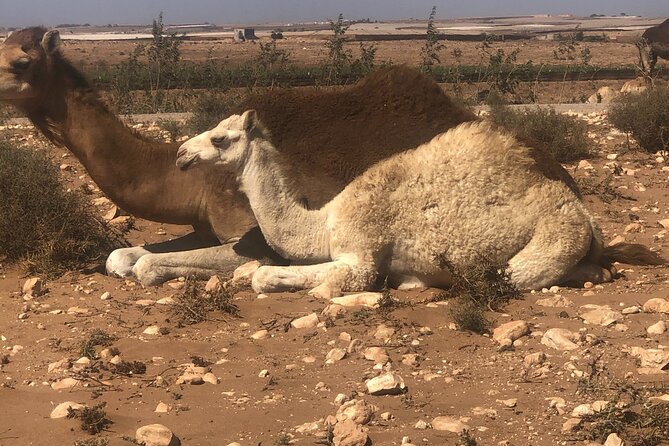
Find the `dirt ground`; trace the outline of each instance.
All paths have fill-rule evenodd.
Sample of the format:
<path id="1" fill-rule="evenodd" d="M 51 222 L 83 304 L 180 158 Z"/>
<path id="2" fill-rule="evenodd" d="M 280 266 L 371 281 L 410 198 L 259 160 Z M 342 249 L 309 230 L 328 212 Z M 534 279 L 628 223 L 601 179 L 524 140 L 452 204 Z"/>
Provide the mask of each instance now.
<path id="1" fill-rule="evenodd" d="M 386 312 L 358 307 L 347 308 L 344 316 L 311 328 L 292 328 L 291 320 L 313 313 L 320 314 L 329 305 L 302 292 L 257 296 L 246 288 L 234 297 L 240 315 L 211 314 L 208 321 L 182 327 L 160 299 L 178 296 L 182 281 L 145 289 L 132 281 L 75 272 L 47 283 L 48 293 L 34 298 L 21 296 L 25 273 L 15 265 L 0 266 L 0 358 L 0 445 L 70 445 L 92 437 L 81 430 L 77 420 L 48 418 L 55 406 L 68 400 L 92 406 L 103 402 L 112 424 L 99 434 L 113 445 L 130 445 L 138 427 L 156 422 L 169 427 L 184 445 L 226 445 L 237 441 L 240 445 L 326 444 L 325 418 L 338 412 L 337 395 L 364 400 L 377 407 L 373 420 L 365 426 L 374 445 L 400 445 L 406 436 L 416 445 L 450 445 L 459 442 L 458 434 L 439 430 L 437 417 L 449 416 L 467 425 L 479 445 L 531 445 L 584 444 L 588 422 L 580 433 L 562 428 L 578 405 L 612 398 L 610 393 L 597 391 L 595 383 L 615 380 L 657 395 L 668 394 L 669 372 L 640 367 L 631 347 L 669 351 L 669 334 L 649 335 L 645 328 L 669 318 L 668 314 L 644 312 L 622 315 L 620 310 L 669 295 L 668 267 L 631 267 L 619 264 L 619 275 L 614 282 L 585 289 L 558 289 L 527 293 L 500 313 L 490 313 L 493 328 L 510 321 L 524 320 L 531 330 L 505 351 L 490 337 L 456 330 L 449 312 L 450 301 L 431 302 L 438 289 L 391 293 L 403 305 Z M 582 184 L 600 185 L 598 193 L 585 195 L 585 201 L 603 227 L 607 242 L 617 238 L 645 245 L 668 256 L 667 230 L 658 222 L 669 217 L 669 164 L 657 156 L 632 150 L 626 137 L 610 127 L 603 114 L 584 115 L 598 151 L 588 164 L 566 166 Z M 146 365 L 145 374 L 112 373 L 108 358 L 99 357 L 88 363 L 81 359 L 80 344 L 97 328 L 117 338 L 112 344 L 124 361 L 140 361 Z M 69 165 L 62 169 L 63 180 L 74 189 L 85 183 L 93 187 L 92 201 L 102 197 L 80 164 L 64 150 L 50 148 L 56 163 Z M 188 228 L 139 221 L 128 237 L 133 244 L 153 242 L 184 234 Z M 402 376 L 407 389 L 402 395 L 367 395 L 365 381 L 389 369 Z M 580 337 L 575 350 L 561 351 L 541 343 L 545 331 L 555 328 L 569 329 Z M 213 373 L 216 384 L 180 384 L 176 383 L 193 358 Z M 585 323 L 582 316 L 588 305 L 609 305 L 619 319 L 607 326 Z M 2 133 L 20 145 L 48 145 L 32 128 L 2 128 Z M 368 347 L 381 347 L 389 355 L 389 365 L 378 365 L 362 356 Z M 55 390 L 50 386 L 69 376 L 78 380 L 72 389 Z M 345 357 L 327 365 L 325 356 L 333 349 L 349 349 Z M 544 306 L 538 299 L 562 296 L 568 306 Z M 152 136 L 160 135 L 155 125 L 138 129 Z M 527 355 L 542 353 L 546 359 L 532 364 Z M 111 204 L 98 200 L 103 215 Z M 155 412 L 161 402 L 167 406 L 167 413 Z M 158 334 L 144 333 L 148 327 L 158 328 Z M 381 325 L 394 329 L 384 334 Z M 67 359 L 58 367 L 49 365 Z"/>

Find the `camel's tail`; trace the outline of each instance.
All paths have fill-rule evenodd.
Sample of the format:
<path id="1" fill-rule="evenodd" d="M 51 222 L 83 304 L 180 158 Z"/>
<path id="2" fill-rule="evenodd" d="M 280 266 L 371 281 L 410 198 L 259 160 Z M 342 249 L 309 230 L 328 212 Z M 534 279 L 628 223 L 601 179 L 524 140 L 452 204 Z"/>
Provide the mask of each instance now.
<path id="1" fill-rule="evenodd" d="M 620 243 L 603 248 L 600 259 L 600 263 L 604 266 L 609 266 L 614 262 L 636 265 L 665 265 L 669 262 L 645 246 L 640 244 Z"/>

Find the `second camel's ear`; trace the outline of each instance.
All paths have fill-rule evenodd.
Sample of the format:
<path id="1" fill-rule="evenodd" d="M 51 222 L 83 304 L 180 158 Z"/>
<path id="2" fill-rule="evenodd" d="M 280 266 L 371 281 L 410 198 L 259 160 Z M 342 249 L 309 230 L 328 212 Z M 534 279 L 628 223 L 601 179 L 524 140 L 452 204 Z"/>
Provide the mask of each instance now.
<path id="1" fill-rule="evenodd" d="M 59 51 L 61 42 L 60 34 L 58 30 L 48 30 L 44 35 L 42 39 L 41 44 L 44 50 L 48 54 L 52 54 Z"/>
<path id="2" fill-rule="evenodd" d="M 242 116 L 243 120 L 243 124 L 242 126 L 245 131 L 248 132 L 252 130 L 256 127 L 257 121 L 258 119 L 256 110 L 253 109 L 245 111 Z"/>

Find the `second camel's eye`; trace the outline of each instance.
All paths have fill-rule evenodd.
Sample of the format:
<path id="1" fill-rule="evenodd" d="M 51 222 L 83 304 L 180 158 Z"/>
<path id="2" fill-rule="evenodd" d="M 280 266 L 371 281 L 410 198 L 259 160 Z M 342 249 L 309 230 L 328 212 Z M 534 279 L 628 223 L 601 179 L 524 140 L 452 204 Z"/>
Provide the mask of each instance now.
<path id="1" fill-rule="evenodd" d="M 211 143 L 215 146 L 219 146 L 223 144 L 226 139 L 226 137 L 224 136 L 221 136 L 217 137 L 213 137 L 210 139 Z"/>

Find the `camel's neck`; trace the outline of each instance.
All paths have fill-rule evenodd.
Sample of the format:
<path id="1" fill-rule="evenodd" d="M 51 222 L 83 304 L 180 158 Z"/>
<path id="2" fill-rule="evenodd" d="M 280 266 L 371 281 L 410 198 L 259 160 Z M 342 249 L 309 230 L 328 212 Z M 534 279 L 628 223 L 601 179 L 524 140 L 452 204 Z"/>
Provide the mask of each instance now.
<path id="1" fill-rule="evenodd" d="M 290 169 L 281 158 L 281 154 L 268 142 L 260 137 L 251 142 L 251 149 L 247 158 L 238 175 L 239 187 L 247 196 L 259 225 L 270 246 L 287 259 L 312 261 L 329 259 L 329 247 L 326 222 L 327 218 L 326 207 L 319 210 L 308 210 L 301 204 L 290 180 Z"/>
<path id="2" fill-rule="evenodd" d="M 50 139 L 67 147 L 85 167 L 92 178 L 104 193 L 122 208 L 139 217 L 168 223 L 200 225 L 200 204 L 202 193 L 200 174 L 195 172 L 188 174 L 179 171 L 175 164 L 177 146 L 143 139 L 128 128 L 101 102 L 96 93 L 86 86 L 77 85 L 76 73 L 71 66 L 65 66 L 60 69 L 54 68 L 57 75 L 51 76 L 51 93 L 47 99 L 34 108 L 27 111 L 29 117 Z"/>

